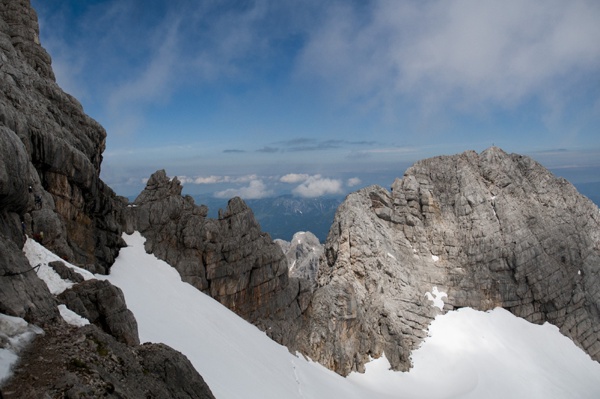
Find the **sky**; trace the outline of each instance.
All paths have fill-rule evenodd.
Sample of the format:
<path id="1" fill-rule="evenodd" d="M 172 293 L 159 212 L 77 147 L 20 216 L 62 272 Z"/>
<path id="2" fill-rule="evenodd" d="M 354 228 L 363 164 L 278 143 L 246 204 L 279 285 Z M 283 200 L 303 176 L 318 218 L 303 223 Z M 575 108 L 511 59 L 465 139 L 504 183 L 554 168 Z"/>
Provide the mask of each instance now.
<path id="1" fill-rule="evenodd" d="M 551 324 L 535 325 L 515 316 L 500 307 L 485 313 L 468 308 L 444 312 L 443 295 L 432 286 L 435 301 L 423 295 L 424 306 L 439 306 L 442 310 L 429 326 L 427 339 L 411 355 L 413 366 L 409 372 L 396 372 L 389 370 L 390 365 L 384 356 L 367 363 L 365 374 L 353 373 L 344 378 L 272 341 L 262 332 L 202 292 L 183 282 L 174 268 L 145 251 L 143 237 L 137 232 L 122 236 L 129 245 L 121 250 L 108 276 L 95 275 L 69 264 L 86 279 L 95 278 L 107 279 L 123 291 L 128 307 L 135 315 L 141 342 L 162 342 L 185 354 L 219 399 L 231 399 L 252 397 L 269 398 L 325 399 L 338 397 L 383 399 L 400 398 L 499 398 L 553 399 L 571 397 L 596 399 L 600 393 L 600 366 Z M 0 314 L 0 332 L 9 330 L 9 348 L 0 351 L 0 381 L 7 376 L 28 336 L 40 332 L 39 328 L 33 332 L 24 320 Z M 32 265 L 41 264 L 38 273 L 55 295 L 72 286 L 72 282 L 63 280 L 47 264 L 59 258 L 34 241 L 28 238 L 23 250 Z M 70 325 L 81 326 L 90 322 L 60 304 L 60 314 Z"/>
<path id="2" fill-rule="evenodd" d="M 498 146 L 506 151 L 527 155 L 574 183 L 600 181 L 600 4 L 597 0 L 407 1 L 150 0 L 31 0 L 40 20 L 41 41 L 52 57 L 58 85 L 81 101 L 85 111 L 104 126 L 108 135 L 101 176 L 119 195 L 138 195 L 151 173 L 161 168 L 183 181 L 185 193 L 224 197 L 262 198 L 287 193 L 302 197 L 343 194 L 371 184 L 388 186 L 418 159 Z"/>

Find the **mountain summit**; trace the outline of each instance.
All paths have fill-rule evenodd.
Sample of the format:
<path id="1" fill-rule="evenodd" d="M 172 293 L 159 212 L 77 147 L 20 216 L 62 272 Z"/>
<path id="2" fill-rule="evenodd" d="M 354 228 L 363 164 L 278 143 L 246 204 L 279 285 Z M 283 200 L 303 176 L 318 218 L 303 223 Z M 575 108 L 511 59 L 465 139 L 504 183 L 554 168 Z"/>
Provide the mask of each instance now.
<path id="1" fill-rule="evenodd" d="M 491 147 L 480 154 L 470 151 L 458 155 L 434 157 L 417 162 L 392 184 L 391 192 L 379 186 L 371 186 L 349 195 L 338 210 L 327 241 L 318 276 L 318 285 L 308 309 L 303 315 L 303 324 L 290 346 L 342 374 L 361 369 L 370 356 L 377 357 L 384 352 L 393 368 L 405 370 L 410 366 L 410 354 L 426 335 L 427 327 L 437 313 L 464 307 L 485 310 L 502 307 L 534 323 L 551 322 L 596 360 L 600 358 L 600 213 L 597 207 L 564 179 L 554 177 L 548 170 L 530 158 Z"/>

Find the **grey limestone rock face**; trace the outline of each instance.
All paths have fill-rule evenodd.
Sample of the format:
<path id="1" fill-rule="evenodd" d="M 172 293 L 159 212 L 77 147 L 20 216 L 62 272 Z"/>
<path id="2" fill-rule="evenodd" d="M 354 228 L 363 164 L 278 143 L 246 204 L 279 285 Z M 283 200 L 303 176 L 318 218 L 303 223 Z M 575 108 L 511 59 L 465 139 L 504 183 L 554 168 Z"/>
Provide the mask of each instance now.
<path id="1" fill-rule="evenodd" d="M 33 323 L 43 325 L 59 317 L 56 300 L 43 281 L 39 279 L 20 248 L 12 241 L 0 236 L 0 313 L 23 318 Z"/>
<path id="2" fill-rule="evenodd" d="M 65 291 L 57 297 L 62 302 L 71 310 L 98 326 L 121 342 L 130 345 L 138 345 L 140 342 L 138 334 L 137 322 L 133 314 L 127 307 L 123 293 L 120 288 L 116 287 L 106 280 L 98 280 L 92 279 L 80 283 Z"/>
<path id="3" fill-rule="evenodd" d="M 596 360 L 600 360 L 600 216 L 599 209 L 564 179 L 557 178 L 534 160 L 493 147 L 479 154 L 472 151 L 453 156 L 436 157 L 418 162 L 393 183 L 391 192 L 377 186 L 368 187 L 350 195 L 340 207 L 328 237 L 318 276 L 318 287 L 303 318 L 304 324 L 291 344 L 296 349 L 343 375 L 353 370 L 362 370 L 368 356 L 376 357 L 384 353 L 394 368 L 404 370 L 410 367 L 410 353 L 421 341 L 430 322 L 440 311 L 429 298 L 436 288 L 446 294 L 444 311 L 466 306 L 481 310 L 502 307 L 534 323 L 551 322 Z"/>
<path id="4" fill-rule="evenodd" d="M 312 232 L 297 232 L 292 238 L 290 242 L 279 239 L 273 241 L 279 245 L 287 258 L 289 271 L 290 276 L 310 281 L 312 285 L 316 284 L 316 280 L 318 272 L 320 258 L 322 257 L 324 250 L 323 246 Z"/>
<path id="5" fill-rule="evenodd" d="M 132 347 L 119 342 L 96 326 L 90 325 L 80 328 L 75 328 L 63 325 L 57 325 L 46 330 L 44 335 L 36 339 L 23 355 L 22 361 L 18 364 L 13 376 L 2 389 L 3 399 L 72 398 L 167 398 L 192 399 L 214 399 L 210 389 L 185 356 L 179 352 L 163 344 L 145 344 Z"/>
<path id="6" fill-rule="evenodd" d="M 78 101 L 61 90 L 55 82 L 50 57 L 39 43 L 37 16 L 27 0 L 0 0 L 0 211 L 17 213 L 21 219 L 27 219 L 27 234 L 31 235 L 44 233 L 44 244 L 60 256 L 80 265 L 106 273 L 113 262 L 121 243 L 120 202 L 110 188 L 99 179 L 101 159 L 105 146 L 106 133 L 100 125 L 85 114 Z M 20 239 L 12 234 L 11 239 Z"/>
<path id="7" fill-rule="evenodd" d="M 169 179 L 164 170 L 159 170 L 151 176 L 144 191 L 127 207 L 125 219 L 128 231 L 139 230 L 146 239 L 146 250 L 176 268 L 183 280 L 214 298 L 246 319 L 265 329 L 271 327 L 269 334 L 277 334 L 269 320 L 274 319 L 294 320 L 299 316 L 306 301 L 307 286 L 296 279 L 289 279 L 286 259 L 279 247 L 273 243 L 268 234 L 262 232 L 249 207 L 239 198 L 230 199 L 226 210 L 220 210 L 218 219 L 207 218 L 208 208 L 196 205 L 190 196 L 181 197 L 182 186 L 177 178 Z M 305 295 L 299 300 L 300 293 Z"/>
<path id="8" fill-rule="evenodd" d="M 61 261 L 53 261 L 48 263 L 48 266 L 52 267 L 53 270 L 64 280 L 69 280 L 74 283 L 81 283 L 85 280 L 82 275 L 71 268 L 67 266 Z"/>
<path id="9" fill-rule="evenodd" d="M 45 333 L 33 341 L 30 349 L 19 364 L 14 376 L 3 386 L 1 396 L 7 398 L 86 397 L 143 398 L 213 398 L 209 389 L 185 356 L 161 344 L 140 346 L 135 319 L 125 305 L 121 291 L 104 281 L 83 281 L 63 294 L 63 299 L 96 324 L 77 329 L 66 325 L 60 317 L 57 300 L 32 269 L 22 250 L 27 235 L 35 238 L 58 255 L 92 271 L 107 273 L 122 245 L 121 234 L 123 202 L 99 177 L 106 136 L 104 129 L 85 114 L 79 102 L 59 88 L 54 79 L 50 57 L 39 43 L 37 17 L 28 0 L 0 0 L 0 312 L 19 317 L 43 327 Z M 69 279 L 78 280 L 77 276 L 58 264 L 53 265 Z M 118 342 L 112 335 L 127 344 Z"/>

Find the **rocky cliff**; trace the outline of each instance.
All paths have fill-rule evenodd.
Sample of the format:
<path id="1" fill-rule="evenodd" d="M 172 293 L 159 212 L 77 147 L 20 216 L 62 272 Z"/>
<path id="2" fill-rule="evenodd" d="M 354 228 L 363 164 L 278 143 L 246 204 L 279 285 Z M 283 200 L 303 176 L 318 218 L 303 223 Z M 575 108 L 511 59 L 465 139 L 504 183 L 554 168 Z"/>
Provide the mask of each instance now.
<path id="1" fill-rule="evenodd" d="M 268 234 L 262 232 L 249 207 L 239 198 L 231 198 L 225 210 L 219 210 L 219 218 L 207 218 L 208 208 L 196 205 L 190 196 L 181 196 L 182 187 L 177 178 L 169 179 L 164 170 L 159 170 L 150 177 L 144 190 L 126 210 L 127 231 L 139 230 L 146 239 L 146 250 L 176 268 L 184 280 L 274 336 L 281 334 L 279 329 L 273 329 L 272 320 L 296 320 L 306 307 L 310 293 L 310 286 L 306 280 L 289 277 L 286 258 L 279 247 L 273 242 Z"/>
<path id="2" fill-rule="evenodd" d="M 303 325 L 294 339 L 286 344 L 344 375 L 353 370 L 362 370 L 369 356 L 378 357 L 384 352 L 394 368 L 405 370 L 410 366 L 410 353 L 421 341 L 432 318 L 442 311 L 464 307 L 486 310 L 499 306 L 534 323 L 551 322 L 595 359 L 600 361 L 600 212 L 592 202 L 578 193 L 570 183 L 554 176 L 534 160 L 493 147 L 479 154 L 472 151 L 453 156 L 436 157 L 418 162 L 393 183 L 391 192 L 379 186 L 368 187 L 350 195 L 340 207 L 328 237 L 318 276 L 318 287 L 303 318 Z"/>
<path id="3" fill-rule="evenodd" d="M 47 333 L 29 353 L 6 390 L 18 396 L 20 386 L 31 386 L 30 397 L 47 395 L 211 397 L 185 357 L 161 345 L 139 346 L 134 324 L 117 289 L 102 282 L 81 281 L 57 298 L 37 276 L 21 250 L 27 233 L 64 258 L 93 271 L 107 273 L 119 249 L 122 226 L 130 232 L 137 228 L 146 238 L 147 250 L 176 267 L 183 279 L 265 330 L 273 338 L 342 374 L 362 369 L 369 356 L 386 355 L 395 369 L 408 369 L 411 351 L 420 343 L 432 318 L 441 312 L 465 306 L 483 310 L 501 306 L 532 322 L 550 321 L 595 359 L 600 360 L 600 217 L 598 209 L 563 179 L 558 179 L 532 159 L 494 149 L 420 161 L 393 183 L 391 192 L 375 185 L 351 194 L 339 208 L 318 265 L 313 260 L 289 273 L 285 254 L 259 227 L 248 205 L 234 197 L 216 219 L 207 218 L 207 209 L 181 194 L 181 184 L 161 170 L 150 177 L 146 189 L 128 207 L 99 178 L 106 132 L 84 113 L 80 104 L 56 85 L 49 56 L 39 44 L 36 14 L 26 0 L 0 0 L 0 291 L 0 312 L 43 326 Z M 61 320 L 56 306 L 62 302 L 86 315 L 93 324 L 80 330 L 68 327 Z M 289 258 L 298 262 L 307 248 L 295 246 Z M 48 372 L 38 379 L 29 378 L 31 369 Z"/>
<path id="4" fill-rule="evenodd" d="M 62 91 L 55 82 L 50 57 L 39 43 L 37 17 L 28 0 L 0 0 L 0 313 L 5 319 L 42 326 L 44 331 L 23 354 L 24 359 L 18 366 L 12 379 L 3 382 L 1 397 L 11 398 L 70 397 L 157 397 L 212 398 L 210 390 L 185 356 L 161 344 L 140 346 L 134 316 L 126 307 L 122 292 L 108 282 L 95 280 L 83 281 L 64 265 L 53 265 L 65 279 L 78 283 L 59 297 L 54 296 L 24 255 L 23 248 L 27 236 L 33 237 L 64 259 L 95 272 L 107 273 L 121 245 L 121 223 L 124 204 L 99 177 L 106 134 L 101 126 L 85 114 L 77 100 Z M 58 303 L 67 304 L 89 318 L 92 324 L 81 329 L 70 327 L 59 317 Z M 14 329 L 4 321 L 0 326 L 0 348 L 12 347 L 14 340 L 7 338 Z"/>
<path id="5" fill-rule="evenodd" d="M 30 236 L 37 235 L 59 255 L 94 271 L 107 272 L 118 252 L 120 237 L 119 201 L 112 190 L 103 183 L 99 176 L 106 135 L 104 128 L 85 114 L 79 102 L 61 90 L 55 81 L 50 57 L 39 43 L 37 17 L 28 0 L 1 0 L 0 5 L 0 136 L 1 143 L 0 172 L 0 205 L 7 223 L 3 225 L 3 234 L 18 240 L 21 233 L 21 220 Z"/>

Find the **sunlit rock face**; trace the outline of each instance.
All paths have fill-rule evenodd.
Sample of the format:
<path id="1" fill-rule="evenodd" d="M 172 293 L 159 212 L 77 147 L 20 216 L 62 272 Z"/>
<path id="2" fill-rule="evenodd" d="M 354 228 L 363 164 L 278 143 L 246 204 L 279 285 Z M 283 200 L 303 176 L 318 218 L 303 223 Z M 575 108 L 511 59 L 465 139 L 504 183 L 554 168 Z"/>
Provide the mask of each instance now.
<path id="1" fill-rule="evenodd" d="M 323 246 L 312 232 L 296 232 L 290 242 L 276 238 L 275 243 L 279 245 L 287 258 L 289 271 L 289 276 L 305 279 L 311 282 L 311 284 L 315 284 L 319 266 L 319 261 L 323 254 Z"/>
<path id="2" fill-rule="evenodd" d="M 600 217 L 598 208 L 565 180 L 557 178 L 534 160 L 492 147 L 480 154 L 470 151 L 458 155 L 431 158 L 418 162 L 392 184 L 391 192 L 381 187 L 371 186 L 350 195 L 339 208 L 325 245 L 325 254 L 319 267 L 318 286 L 303 317 L 303 325 L 290 345 L 344 375 L 353 370 L 362 370 L 369 356 L 377 356 L 384 352 L 394 368 L 406 370 L 410 365 L 410 352 L 419 345 L 431 320 L 441 311 L 434 304 L 443 303 L 443 311 L 466 306 L 484 310 L 500 306 L 534 323 L 551 322 L 595 359 L 600 360 Z"/>

